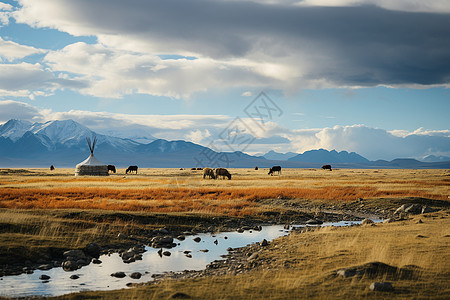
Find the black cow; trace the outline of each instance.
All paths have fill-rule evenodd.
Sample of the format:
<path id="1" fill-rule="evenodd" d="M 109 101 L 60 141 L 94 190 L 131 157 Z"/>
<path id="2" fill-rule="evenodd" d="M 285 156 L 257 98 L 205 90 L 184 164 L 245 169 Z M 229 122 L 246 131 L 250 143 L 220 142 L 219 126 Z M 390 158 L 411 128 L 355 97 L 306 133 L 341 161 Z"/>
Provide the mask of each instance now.
<path id="1" fill-rule="evenodd" d="M 50 167 L 51 172 L 52 171 L 56 169 L 55 168 L 52 164 Z"/>
<path id="2" fill-rule="evenodd" d="M 325 170 L 329 170 L 332 171 L 331 165 L 323 165 L 321 168 Z"/>
<path id="3" fill-rule="evenodd" d="M 268 173 L 268 175 L 272 175 L 271 176 L 275 173 L 273 172 L 278 172 L 278 174 L 281 174 L 281 166 L 275 166 L 271 167 Z"/>
<path id="4" fill-rule="evenodd" d="M 116 173 L 116 169 L 114 165 L 108 165 L 107 168 L 108 168 L 108 172 L 111 171 L 114 173 Z"/>
<path id="5" fill-rule="evenodd" d="M 137 175 L 138 170 L 138 166 L 134 166 L 136 165 L 132 166 L 129 166 L 126 170 L 126 174 L 130 173 L 128 172 L 133 173 L 131 172 L 135 171 Z"/>

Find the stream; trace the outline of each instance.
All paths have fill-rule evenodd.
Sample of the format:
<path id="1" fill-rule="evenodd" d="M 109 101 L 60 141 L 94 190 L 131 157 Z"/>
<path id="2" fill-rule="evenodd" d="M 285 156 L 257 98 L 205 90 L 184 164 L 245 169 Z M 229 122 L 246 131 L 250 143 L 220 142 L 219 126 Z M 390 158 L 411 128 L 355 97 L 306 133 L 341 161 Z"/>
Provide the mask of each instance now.
<path id="1" fill-rule="evenodd" d="M 246 231 L 242 233 L 235 232 L 207 233 L 189 236 L 183 241 L 174 240 L 179 246 L 169 249 L 171 256 L 161 256 L 157 253 L 159 249 L 147 247 L 142 259 L 129 264 L 124 263 L 118 253 L 100 256 L 101 264 L 90 264 L 74 271 L 65 271 L 60 267 L 45 271 L 35 270 L 33 274 L 23 274 L 15 276 L 8 276 L 0 277 L 0 297 L 57 296 L 77 292 L 91 290 L 112 290 L 126 288 L 128 283 L 135 283 L 153 281 L 152 275 L 167 272 L 180 272 L 186 270 L 200 270 L 205 269 L 207 265 L 215 260 L 220 260 L 222 255 L 227 254 L 227 248 L 237 248 L 265 240 L 269 241 L 288 234 L 290 230 L 285 230 L 283 225 L 272 225 L 270 226 L 263 226 L 261 231 Z M 361 221 L 343 221 L 332 223 L 325 223 L 319 226 L 347 226 L 361 223 Z M 127 276 L 123 278 L 112 277 L 111 274 L 120 271 L 124 272 Z M 139 279 L 132 279 L 129 275 L 134 272 L 140 272 L 143 276 Z M 38 279 L 44 274 L 50 276 L 49 280 Z M 190 251 L 192 258 L 187 257 L 183 251 Z M 193 239 L 200 236 L 201 241 L 196 243 Z M 71 279 L 71 275 L 78 275 L 79 279 Z M 305 227 L 305 225 L 295 225 L 291 227 Z"/>

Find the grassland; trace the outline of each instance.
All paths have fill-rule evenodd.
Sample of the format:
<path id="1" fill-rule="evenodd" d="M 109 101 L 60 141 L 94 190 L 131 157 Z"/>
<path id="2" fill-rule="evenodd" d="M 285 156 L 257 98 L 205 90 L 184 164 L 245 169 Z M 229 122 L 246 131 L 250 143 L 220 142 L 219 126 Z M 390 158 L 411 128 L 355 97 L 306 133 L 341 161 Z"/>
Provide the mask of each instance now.
<path id="1" fill-rule="evenodd" d="M 413 218 L 409 220 L 394 223 L 344 228 L 324 228 L 311 232 L 297 233 L 275 240 L 267 248 L 259 249 L 253 247 L 250 251 L 257 254 L 264 263 L 244 273 L 237 275 L 216 276 L 178 280 L 165 280 L 160 283 L 137 287 L 130 290 L 121 290 L 109 292 L 83 293 L 60 297 L 64 299 L 169 299 L 176 295 L 184 294 L 196 299 L 449 299 L 450 292 L 450 214 L 441 212 Z M 364 275 L 345 278 L 335 274 L 338 270 L 357 266 L 367 271 Z M 370 283 L 390 281 L 395 289 L 391 292 L 374 292 L 369 289 Z M 367 264 L 380 262 L 400 270 L 392 272 L 380 269 L 370 273 Z"/>
<path id="2" fill-rule="evenodd" d="M 0 169 L 0 265 L 16 263 L 27 260 L 33 261 L 52 256 L 66 249 L 82 248 L 89 242 L 96 242 L 104 246 L 128 242 L 117 238 L 118 232 L 143 238 L 149 231 L 169 225 L 180 230 L 196 228 L 202 230 L 212 226 L 219 230 L 224 221 L 234 220 L 274 221 L 274 216 L 324 216 L 324 211 L 333 211 L 343 216 L 353 212 L 389 216 L 401 204 L 418 203 L 441 209 L 439 213 L 419 224 L 414 220 L 375 226 L 321 231 L 290 236 L 275 242 L 261 256 L 268 255 L 272 264 L 238 276 L 212 277 L 179 281 L 168 281 L 156 286 L 140 287 L 127 292 L 89 294 L 89 297 L 119 298 L 142 297 L 158 299 L 170 296 L 174 291 L 184 291 L 193 297 L 212 299 L 211 295 L 224 295 L 216 298 L 285 298 L 329 298 L 374 297 L 368 291 L 368 279 L 345 279 L 330 277 L 332 270 L 373 261 L 380 261 L 399 267 L 413 263 L 421 268 L 419 279 L 414 281 L 414 288 L 408 288 L 412 280 L 398 280 L 400 289 L 388 297 L 410 298 L 414 296 L 425 297 L 434 288 L 439 288 L 439 293 L 429 294 L 438 298 L 448 294 L 449 284 L 449 220 L 450 170 L 345 170 L 285 169 L 281 176 L 267 176 L 267 170 L 231 169 L 232 180 L 203 180 L 201 171 L 170 169 L 140 169 L 138 175 L 125 175 L 122 169 L 108 177 L 74 177 L 72 169 L 58 169 L 52 171 L 41 169 Z M 285 261 L 292 261 L 291 267 L 287 268 Z M 277 218 L 277 222 L 290 219 Z"/>

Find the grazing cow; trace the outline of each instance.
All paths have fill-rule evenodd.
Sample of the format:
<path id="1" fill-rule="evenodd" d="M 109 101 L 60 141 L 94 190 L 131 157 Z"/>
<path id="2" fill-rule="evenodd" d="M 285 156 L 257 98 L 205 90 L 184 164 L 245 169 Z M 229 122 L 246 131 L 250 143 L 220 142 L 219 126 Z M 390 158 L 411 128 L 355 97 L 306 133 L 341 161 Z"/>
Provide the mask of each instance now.
<path id="1" fill-rule="evenodd" d="M 56 168 L 52 165 L 50 167 L 51 172 L 52 171 Z"/>
<path id="2" fill-rule="evenodd" d="M 215 170 L 216 174 L 215 172 L 216 176 L 216 179 L 218 179 L 221 175 L 224 180 L 226 176 L 229 180 L 231 179 L 231 175 L 228 171 L 227 169 L 222 168 L 218 168 Z"/>
<path id="3" fill-rule="evenodd" d="M 130 175 L 133 171 L 135 171 L 137 175 L 138 170 L 138 166 L 133 165 L 135 166 L 130 166 L 126 169 L 126 173 L 127 175 L 130 171 Z"/>
<path id="4" fill-rule="evenodd" d="M 332 171 L 331 165 L 323 165 L 321 168 L 325 170 L 329 170 Z"/>
<path id="5" fill-rule="evenodd" d="M 206 167 L 208 168 L 204 168 L 203 173 L 203 178 L 204 180 L 207 176 L 211 179 L 216 179 L 215 175 L 214 174 L 214 170 L 210 168 Z"/>
<path id="6" fill-rule="evenodd" d="M 258 170 L 258 166 L 255 166 L 255 170 Z"/>
<path id="7" fill-rule="evenodd" d="M 114 173 L 116 173 L 116 169 L 114 165 L 108 165 L 107 168 L 108 168 L 108 172 L 111 171 Z"/>
<path id="8" fill-rule="evenodd" d="M 268 175 L 272 175 L 271 176 L 275 173 L 273 172 L 278 172 L 278 174 L 281 174 L 281 166 L 275 166 L 271 167 L 268 173 Z"/>

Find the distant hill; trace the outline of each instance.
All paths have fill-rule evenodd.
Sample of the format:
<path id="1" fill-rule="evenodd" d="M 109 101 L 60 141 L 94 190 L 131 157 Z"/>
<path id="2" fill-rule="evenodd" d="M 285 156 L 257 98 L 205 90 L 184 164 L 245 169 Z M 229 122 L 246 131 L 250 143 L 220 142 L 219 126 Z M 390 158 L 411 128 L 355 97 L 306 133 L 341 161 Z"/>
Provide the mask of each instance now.
<path id="1" fill-rule="evenodd" d="M 369 160 L 354 152 L 350 153 L 346 151 L 337 152 L 336 150 L 329 151 L 324 149 L 320 149 L 318 150 L 313 150 L 307 151 L 302 154 L 297 155 L 288 159 L 288 161 L 292 161 L 311 162 L 327 164 L 338 163 L 365 163 L 369 162 Z"/>
<path id="2" fill-rule="evenodd" d="M 162 168 L 219 167 L 244 168 L 268 168 L 277 164 L 285 168 L 319 168 L 324 164 L 332 164 L 333 168 L 450 168 L 450 161 L 422 162 L 412 159 L 397 159 L 390 161 L 369 161 L 357 153 L 344 151 L 338 152 L 334 150 L 328 151 L 323 149 L 307 151 L 302 154 L 298 154 L 290 152 L 282 154 L 271 150 L 263 156 L 252 156 L 238 151 L 234 152 L 217 152 L 203 146 L 194 143 L 181 140 L 169 141 L 162 139 L 155 139 L 147 132 L 139 129 L 130 131 L 134 139 L 126 137 L 128 129 L 121 131 L 122 137 L 113 136 L 96 133 L 87 127 L 72 120 L 52 121 L 41 123 L 34 123 L 18 120 L 11 120 L 0 126 L 0 168 L 11 167 L 48 167 L 52 164 L 56 167 L 73 167 L 88 157 L 90 151 L 85 138 L 97 136 L 97 143 L 95 151 L 96 158 L 106 164 L 113 164 L 121 168 L 133 165 L 149 168 L 153 167 Z M 139 141 L 150 141 L 144 143 Z"/>
<path id="3" fill-rule="evenodd" d="M 287 160 L 297 155 L 297 153 L 291 152 L 283 153 L 275 152 L 274 150 L 270 150 L 270 151 L 263 155 L 263 157 L 269 160 Z"/>

